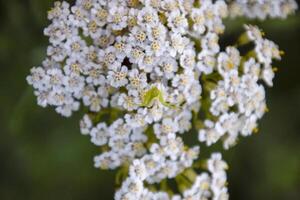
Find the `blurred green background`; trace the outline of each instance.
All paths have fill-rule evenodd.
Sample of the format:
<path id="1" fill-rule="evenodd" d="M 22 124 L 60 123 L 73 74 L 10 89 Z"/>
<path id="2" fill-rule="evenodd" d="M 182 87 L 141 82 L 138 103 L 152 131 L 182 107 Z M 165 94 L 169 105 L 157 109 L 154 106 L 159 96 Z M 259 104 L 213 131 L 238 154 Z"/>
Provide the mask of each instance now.
<path id="1" fill-rule="evenodd" d="M 46 12 L 52 4 L 54 0 L 0 0 L 0 7 L 0 131 L 0 200 L 13 200 L 24 199 L 33 200 L 72 199 L 76 200 L 87 199 L 113 199 L 114 187 L 114 172 L 101 171 L 94 168 L 92 159 L 99 151 L 90 143 L 88 138 L 80 135 L 78 123 L 80 113 L 69 119 L 62 118 L 51 109 L 45 109 L 38 107 L 32 89 L 26 85 L 25 78 L 32 66 L 39 65 L 45 56 L 47 43 L 47 38 L 43 36 L 43 29 L 48 23 L 46 19 Z M 231 199 L 236 200 L 263 200 L 267 199 L 278 200 L 300 200 L 300 194 L 300 32 L 300 13 L 286 20 L 272 20 L 264 22 L 252 22 L 260 25 L 265 31 L 268 37 L 276 42 L 286 53 L 283 61 L 275 64 L 279 69 L 275 82 L 275 87 L 268 90 L 268 103 L 270 110 L 261 122 L 259 133 L 247 138 L 243 138 L 238 145 L 225 154 L 230 167 L 228 174 Z M 227 34 L 223 38 L 227 44 L 241 31 L 242 19 L 234 22 L 228 22 Z"/>

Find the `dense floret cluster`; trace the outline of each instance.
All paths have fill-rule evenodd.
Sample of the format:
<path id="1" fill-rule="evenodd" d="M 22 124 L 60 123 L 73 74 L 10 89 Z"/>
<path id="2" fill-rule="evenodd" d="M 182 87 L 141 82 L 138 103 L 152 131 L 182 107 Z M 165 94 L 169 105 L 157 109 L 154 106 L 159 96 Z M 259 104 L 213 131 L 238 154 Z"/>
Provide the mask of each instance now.
<path id="1" fill-rule="evenodd" d="M 298 7 L 297 3 L 293 0 L 236 0 L 232 1 L 229 0 L 230 4 L 230 13 L 232 17 L 241 16 L 245 16 L 249 18 L 254 18 L 265 19 L 269 17 L 272 18 L 285 18 L 290 14 L 295 12 L 295 11 Z"/>
<path id="2" fill-rule="evenodd" d="M 84 106 L 86 112 L 80 124 L 82 134 L 90 136 L 92 143 L 101 148 L 102 153 L 94 158 L 95 166 L 104 169 L 113 169 L 120 168 L 129 174 L 115 195 L 115 199 L 121 200 L 152 199 L 194 200 L 203 199 L 228 199 L 226 184 L 226 174 L 227 164 L 223 161 L 220 153 L 213 153 L 204 166 L 207 171 L 197 175 L 194 164 L 199 158 L 200 146 L 188 147 L 181 138 L 195 129 L 198 133 L 199 141 L 208 146 L 221 141 L 226 149 L 235 144 L 239 136 L 247 136 L 257 129 L 257 122 L 267 110 L 263 81 L 269 86 L 273 86 L 274 70 L 271 61 L 281 59 L 281 52 L 276 44 L 264 38 L 262 32 L 255 26 L 245 25 L 245 33 L 234 46 L 220 47 L 219 38 L 225 29 L 222 20 L 230 15 L 234 16 L 245 15 L 251 18 L 284 17 L 295 10 L 297 6 L 294 1 L 258 1 L 188 0 L 78 0 L 72 7 L 67 2 L 56 2 L 54 8 L 48 12 L 48 17 L 52 22 L 43 32 L 49 37 L 50 45 L 47 50 L 47 57 L 42 66 L 32 68 L 31 73 L 27 78 L 28 83 L 34 87 L 38 102 L 43 107 L 54 106 L 57 112 L 67 118 Z M 165 190 L 153 191 L 147 186 L 175 178 L 183 194 L 175 194 Z M 255 46 L 246 53 L 241 53 L 239 48 L 249 45 Z"/>

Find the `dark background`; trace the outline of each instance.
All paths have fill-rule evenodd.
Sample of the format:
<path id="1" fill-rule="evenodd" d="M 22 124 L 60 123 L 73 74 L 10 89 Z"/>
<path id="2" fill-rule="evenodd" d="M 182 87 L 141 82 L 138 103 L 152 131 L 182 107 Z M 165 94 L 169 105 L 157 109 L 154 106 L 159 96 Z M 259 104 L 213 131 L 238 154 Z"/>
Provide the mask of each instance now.
<path id="1" fill-rule="evenodd" d="M 80 120 L 80 112 L 69 119 L 62 118 L 49 108 L 45 109 L 38 107 L 32 89 L 27 85 L 25 78 L 32 66 L 39 65 L 45 56 L 47 43 L 47 38 L 43 36 L 43 29 L 48 23 L 46 19 L 46 12 L 52 4 L 53 0 L 0 0 L 0 200 L 7 200 L 50 200 L 55 199 L 62 200 L 100 199 L 111 200 L 114 192 L 114 173 L 109 171 L 101 171 L 93 167 L 93 156 L 99 152 L 97 148 L 91 144 L 88 138 L 83 136 L 79 132 L 78 120 Z M 267 96 L 270 111 L 260 123 L 260 132 L 248 138 L 242 138 L 237 146 L 226 152 L 226 157 L 230 167 L 228 174 L 231 199 L 236 200 L 263 200 L 267 199 L 278 200 L 300 200 L 300 194 L 300 32 L 300 13 L 285 20 L 271 20 L 263 22 L 255 21 L 250 22 L 259 25 L 266 31 L 267 37 L 275 41 L 286 53 L 282 62 L 275 64 L 279 69 L 275 82 L 274 88 L 268 89 Z M 241 26 L 244 20 L 229 21 L 226 34 L 223 38 L 225 42 L 233 41 L 234 37 L 242 30 Z"/>

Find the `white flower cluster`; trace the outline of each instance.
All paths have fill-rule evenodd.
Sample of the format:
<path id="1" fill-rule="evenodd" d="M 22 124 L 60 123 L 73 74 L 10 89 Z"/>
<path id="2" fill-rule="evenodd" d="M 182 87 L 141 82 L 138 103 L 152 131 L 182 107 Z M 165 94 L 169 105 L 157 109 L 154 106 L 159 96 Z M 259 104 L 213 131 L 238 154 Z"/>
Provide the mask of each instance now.
<path id="1" fill-rule="evenodd" d="M 228 2 L 223 0 L 109 0 L 77 0 L 73 7 L 65 2 L 56 2 L 54 7 L 47 16 L 52 22 L 44 31 L 51 43 L 47 51 L 47 58 L 40 67 L 34 67 L 27 79 L 28 83 L 34 87 L 38 102 L 43 107 L 54 106 L 57 112 L 64 116 L 69 117 L 82 106 L 88 109 L 80 123 L 81 133 L 91 137 L 91 142 L 97 146 L 101 147 L 102 153 L 94 158 L 95 166 L 104 169 L 115 169 L 119 167 L 129 167 L 129 176 L 115 195 L 115 199 L 125 200 L 146 199 L 171 199 L 175 200 L 184 199 L 228 199 L 225 170 L 227 166 L 219 154 L 213 154 L 208 162 L 208 171 L 212 174 L 203 173 L 193 178 L 191 188 L 178 195 L 169 196 L 166 192 L 152 192 L 143 184 L 153 184 L 180 176 L 188 169 L 192 169 L 195 162 L 199 157 L 200 146 L 190 147 L 185 145 L 181 136 L 195 129 L 199 131 L 199 141 L 204 142 L 209 146 L 221 140 L 226 149 L 236 143 L 239 135 L 248 136 L 257 128 L 257 122 L 266 111 L 265 90 L 260 81 L 264 80 L 268 86 L 273 86 L 274 71 L 271 60 L 281 58 L 277 45 L 263 37 L 262 32 L 255 26 L 245 26 L 246 32 L 242 44 L 253 43 L 256 47 L 246 55 L 241 55 L 238 47 L 228 46 L 222 52 L 219 42 L 219 35 L 224 32 L 223 18 L 228 17 Z M 280 9 L 282 13 L 288 13 L 285 6 Z M 237 1 L 239 5 L 248 1 Z"/>
<path id="2" fill-rule="evenodd" d="M 227 188 L 226 186 L 227 182 L 226 174 L 225 170 L 228 168 L 227 163 L 223 161 L 220 153 L 216 153 L 212 154 L 210 159 L 207 162 L 207 167 L 210 174 L 204 172 L 199 175 L 195 176 L 190 188 L 185 190 L 182 195 L 173 195 L 170 199 L 168 193 L 159 191 L 160 192 L 153 192 L 148 189 L 144 187 L 143 181 L 147 179 L 147 177 L 156 172 L 161 173 L 167 169 L 162 169 L 165 164 L 165 160 L 160 160 L 159 152 L 154 152 L 154 153 L 145 157 L 141 160 L 134 160 L 133 164 L 130 168 L 129 176 L 124 182 L 121 188 L 115 195 L 115 199 L 119 200 L 128 199 L 132 200 L 137 199 L 162 200 L 193 200 L 206 199 L 223 200 L 228 199 Z M 172 169 L 172 167 L 168 167 L 168 169 Z M 162 162 L 162 164 L 158 163 Z"/>
<path id="3" fill-rule="evenodd" d="M 265 101 L 265 90 L 263 86 L 260 82 L 261 79 L 265 81 L 268 86 L 273 86 L 274 70 L 271 65 L 273 59 L 281 59 L 281 53 L 278 48 L 278 46 L 271 41 L 263 38 L 261 32 L 256 26 L 245 26 L 247 32 L 246 39 L 255 43 L 255 57 L 250 56 L 248 59 L 247 56 L 242 58 L 238 50 L 234 47 L 227 47 L 225 52 L 219 53 L 216 64 L 218 73 L 221 75 L 222 79 L 217 84 L 216 88 L 212 90 L 210 94 L 211 104 L 210 111 L 214 117 L 218 119 L 214 122 L 208 119 L 205 122 L 206 129 L 201 129 L 199 132 L 199 140 L 209 145 L 213 144 L 223 138 L 224 142 L 224 148 L 228 148 L 236 143 L 239 134 L 246 136 L 250 135 L 257 127 L 257 120 L 261 118 L 267 109 Z"/>
<path id="4" fill-rule="evenodd" d="M 265 19 L 269 17 L 272 18 L 285 18 L 290 14 L 294 13 L 297 10 L 298 6 L 295 0 L 233 0 L 235 1 L 228 0 L 229 4 L 230 14 L 233 17 L 241 16 L 245 16 L 249 18 L 254 18 Z"/>
<path id="5" fill-rule="evenodd" d="M 159 87 L 164 90 L 165 100 L 174 104 L 186 100 L 188 106 L 200 99 L 201 87 L 198 81 L 200 71 L 196 69 L 197 64 L 195 46 L 193 40 L 187 36 L 191 34 L 197 35 L 202 39 L 203 47 L 213 54 L 219 51 L 217 34 L 223 32 L 224 27 L 221 18 L 227 15 L 227 8 L 224 1 L 218 1 L 214 4 L 209 0 L 202 3 L 200 8 L 192 8 L 190 1 L 176 0 L 160 1 L 146 0 L 141 2 L 134 0 L 123 1 L 119 0 L 108 1 L 102 0 L 78 0 L 75 5 L 70 8 L 69 4 L 65 2 L 56 2 L 48 17 L 53 23 L 45 29 L 45 35 L 49 36 L 50 45 L 47 51 L 48 58 L 44 61 L 42 66 L 31 69 L 32 75 L 28 77 L 28 81 L 36 90 L 39 105 L 46 107 L 48 105 L 55 106 L 57 112 L 67 117 L 79 109 L 80 101 L 93 112 L 98 112 L 102 109 L 110 106 L 131 111 L 140 110 L 141 98 L 146 91 L 154 87 Z M 150 117 L 157 121 L 162 117 L 158 115 Z M 193 27 L 189 31 L 189 19 L 193 23 Z M 158 112 L 163 110 L 163 106 L 157 105 Z"/>

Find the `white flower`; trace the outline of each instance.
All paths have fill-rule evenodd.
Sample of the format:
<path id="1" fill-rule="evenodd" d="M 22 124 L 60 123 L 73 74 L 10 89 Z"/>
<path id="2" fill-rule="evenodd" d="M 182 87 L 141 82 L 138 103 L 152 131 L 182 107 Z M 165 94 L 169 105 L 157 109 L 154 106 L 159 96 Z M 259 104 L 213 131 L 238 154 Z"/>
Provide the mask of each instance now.
<path id="1" fill-rule="evenodd" d="M 222 155 L 219 153 L 214 153 L 210 156 L 212 157 L 208 160 L 207 166 L 208 164 L 208 169 L 212 174 L 216 174 L 224 172 L 223 171 L 228 169 L 228 167 L 227 163 L 222 160 Z"/>
<path id="2" fill-rule="evenodd" d="M 256 83 L 259 77 L 261 68 L 259 64 L 259 63 L 256 62 L 255 59 L 251 58 L 249 60 L 245 62 L 243 68 L 244 66 L 244 73 L 247 74 L 251 75 L 251 79 L 255 81 Z"/>
<path id="3" fill-rule="evenodd" d="M 124 8 L 126 7 L 121 7 L 113 6 L 108 10 L 109 14 L 107 18 L 107 20 L 110 24 L 112 29 L 115 30 L 121 30 L 127 26 L 127 17 L 128 9 Z"/>
<path id="4" fill-rule="evenodd" d="M 205 37 L 203 37 L 201 41 L 201 45 L 203 50 L 211 51 L 213 53 L 218 53 L 220 51 L 220 47 L 218 41 L 219 43 L 219 38 L 217 34 L 209 32 Z"/>
<path id="5" fill-rule="evenodd" d="M 61 105 L 55 108 L 56 112 L 60 114 L 65 117 L 70 117 L 72 115 L 73 111 L 78 111 L 79 109 L 79 104 L 80 106 L 79 102 L 75 101 L 71 101 L 73 102 L 68 102 L 67 104 Z"/>
<path id="6" fill-rule="evenodd" d="M 109 71 L 108 73 L 107 80 L 108 80 L 110 85 L 117 88 L 120 87 L 125 86 L 128 82 L 127 76 L 128 70 L 126 66 L 121 66 L 123 67 L 118 68 L 114 71 Z"/>
<path id="7" fill-rule="evenodd" d="M 90 131 L 92 127 L 92 122 L 88 115 L 84 115 L 83 119 L 80 122 L 80 129 L 82 134 L 85 135 L 86 135 L 90 134 Z"/>
<path id="8" fill-rule="evenodd" d="M 173 10 L 168 16 L 168 25 L 171 29 L 172 31 L 176 33 L 180 33 L 182 34 L 186 32 L 188 26 L 188 22 L 184 14 L 183 14 L 178 10 Z"/>
<path id="9" fill-rule="evenodd" d="M 209 51 L 200 51 L 202 52 L 198 54 L 198 58 L 197 67 L 199 71 L 204 73 L 205 74 L 211 74 L 215 68 L 217 64 L 217 60 L 214 54 Z"/>
<path id="10" fill-rule="evenodd" d="M 57 68 L 53 68 L 53 69 L 46 70 L 48 71 L 46 72 L 48 76 L 45 77 L 45 80 L 47 84 L 50 88 L 56 89 L 60 89 L 62 87 L 64 76 L 62 70 Z"/>
<path id="11" fill-rule="evenodd" d="M 132 69 L 128 74 L 129 83 L 131 83 L 127 85 L 128 89 L 141 89 L 145 88 L 147 84 L 147 80 L 146 73 L 140 72 L 136 69 Z"/>
<path id="12" fill-rule="evenodd" d="M 98 146 L 101 146 L 106 144 L 108 140 L 109 134 L 107 127 L 108 126 L 104 123 L 99 123 L 96 127 L 92 128 L 90 132 L 91 138 L 92 143 L 93 143 Z"/>
<path id="13" fill-rule="evenodd" d="M 133 96 L 131 96 L 127 95 L 123 93 L 119 96 L 118 105 L 129 111 L 132 111 L 138 109 L 138 105 L 142 104 L 141 103 L 139 99 Z"/>
<path id="14" fill-rule="evenodd" d="M 71 6 L 66 2 L 56 2 L 55 1 L 54 6 L 48 13 L 48 19 L 51 20 L 56 19 L 54 18 L 62 19 L 66 19 L 64 18 L 70 14 L 69 7 Z"/>
<path id="15" fill-rule="evenodd" d="M 91 8 L 91 13 L 92 17 L 96 22 L 98 26 L 102 27 L 106 25 L 107 23 L 107 18 L 109 14 L 107 10 L 99 4 L 94 4 L 92 10 Z"/>
<path id="16" fill-rule="evenodd" d="M 102 106 L 103 107 L 107 107 L 108 105 L 107 92 L 106 88 L 102 87 L 99 87 L 97 92 L 95 91 L 88 91 L 90 92 L 84 91 L 84 93 L 85 93 L 83 97 L 83 103 L 85 106 L 89 106 L 90 110 L 94 112 L 99 112 Z"/>
<path id="17" fill-rule="evenodd" d="M 205 25 L 206 19 L 204 14 L 203 9 L 193 9 L 191 15 L 191 17 L 194 23 L 193 26 L 193 28 L 197 33 L 202 34 L 204 33 L 206 29 Z"/>
<path id="18" fill-rule="evenodd" d="M 272 68 L 271 67 L 267 67 L 263 69 L 262 73 L 262 77 L 265 82 L 271 87 L 273 86 L 273 80 L 275 76 L 275 74 Z"/>
<path id="19" fill-rule="evenodd" d="M 269 40 L 265 39 L 264 40 L 256 42 L 256 46 L 255 51 L 257 55 L 259 62 L 263 64 L 267 67 L 272 63 L 272 59 L 275 59 L 279 60 L 281 59 L 280 52 L 277 45 L 273 42 Z"/>
<path id="20" fill-rule="evenodd" d="M 65 88 L 66 91 L 69 92 L 73 93 L 75 97 L 76 97 L 80 96 L 83 90 L 85 85 L 84 79 L 85 78 L 76 74 L 70 74 L 69 76 L 65 77 L 64 77 L 63 81 Z"/>
<path id="21" fill-rule="evenodd" d="M 175 59 L 168 57 L 163 57 L 159 62 L 159 66 L 155 68 L 155 72 L 160 76 L 164 76 L 167 79 L 172 79 L 174 76 L 178 69 L 178 65 Z"/>
<path id="22" fill-rule="evenodd" d="M 135 179 L 144 180 L 147 176 L 148 175 L 147 172 L 145 164 L 141 161 L 139 160 L 134 160 L 132 165 L 130 167 L 130 171 L 129 169 L 130 176 L 134 178 Z"/>
<path id="23" fill-rule="evenodd" d="M 139 12 L 137 17 L 137 21 L 140 26 L 143 26 L 148 25 L 153 26 L 157 24 L 159 20 L 157 12 L 158 11 L 150 7 L 143 7 Z"/>
<path id="24" fill-rule="evenodd" d="M 246 31 L 248 38 L 252 41 L 259 41 L 263 39 L 263 34 L 261 30 L 256 26 L 248 25 L 244 25 L 244 29 L 245 28 L 247 32 Z"/>
<path id="25" fill-rule="evenodd" d="M 224 132 L 220 131 L 217 129 L 216 129 L 215 125 L 212 121 L 206 120 L 205 123 L 207 129 L 203 129 L 199 130 L 199 133 L 198 138 L 200 142 L 207 142 L 205 143 L 209 146 L 215 143 L 223 136 Z"/>
<path id="26" fill-rule="evenodd" d="M 104 50 L 100 50 L 99 53 L 99 59 L 104 63 L 106 67 L 112 70 L 116 70 L 117 68 L 121 66 L 120 58 L 117 57 L 116 52 L 116 48 L 112 46 L 110 46 Z"/>
<path id="27" fill-rule="evenodd" d="M 125 123 L 123 119 L 119 119 L 117 120 L 109 127 L 109 131 L 111 135 L 113 135 L 117 137 L 124 138 L 129 138 L 129 133 L 130 135 L 131 130 L 129 125 Z"/>
<path id="28" fill-rule="evenodd" d="M 146 27 L 147 35 L 147 36 L 150 41 L 158 40 L 163 41 L 167 39 L 166 36 L 167 38 L 167 29 L 163 24 L 159 23 L 154 26 L 148 26 Z"/>
<path id="29" fill-rule="evenodd" d="M 174 133 L 178 131 L 178 126 L 177 122 L 176 122 L 170 118 L 165 118 L 162 120 L 162 124 L 155 124 L 154 127 L 154 131 L 158 138 L 159 137 L 166 136 L 171 133 Z"/>
<path id="30" fill-rule="evenodd" d="M 94 63 L 90 63 L 86 66 L 87 68 L 84 74 L 87 74 L 86 81 L 88 84 L 92 84 L 96 86 L 101 85 L 105 85 L 106 81 L 105 77 L 102 73 L 102 67 Z"/>
<path id="31" fill-rule="evenodd" d="M 232 47 L 227 47 L 226 49 L 226 53 L 223 52 L 219 54 L 218 59 L 218 70 L 221 75 L 226 76 L 226 74 L 233 70 L 237 70 L 239 66 L 240 62 L 240 56 L 239 52 L 236 48 Z"/>
<path id="32" fill-rule="evenodd" d="M 72 57 L 74 56 L 75 57 L 80 56 L 84 53 L 86 53 L 86 43 L 83 39 L 78 36 L 73 36 L 69 38 L 68 38 L 66 42 L 63 46 L 66 52 L 66 54 Z"/>
<path id="33" fill-rule="evenodd" d="M 118 165 L 119 167 L 120 161 L 118 157 L 117 153 L 111 152 L 107 152 L 102 154 L 98 156 L 95 156 L 94 159 L 94 166 L 98 168 L 107 169 L 115 169 Z"/>
<path id="34" fill-rule="evenodd" d="M 183 67 L 185 69 L 193 70 L 195 66 L 196 62 L 196 55 L 194 50 L 192 49 L 187 49 L 185 50 L 184 50 L 180 58 L 180 63 L 181 67 Z"/>
<path id="35" fill-rule="evenodd" d="M 47 87 L 46 83 L 44 82 L 44 78 L 46 75 L 45 70 L 41 67 L 35 67 L 31 69 L 31 75 L 26 78 L 28 83 L 34 87 L 35 89 L 40 90 L 45 90 Z"/>
<path id="36" fill-rule="evenodd" d="M 54 61 L 59 62 L 63 61 L 66 58 L 67 54 L 67 53 L 64 47 L 60 44 L 61 45 L 53 46 L 48 46 L 47 51 L 47 55 L 52 57 Z"/>
<path id="37" fill-rule="evenodd" d="M 99 46 L 102 50 L 102 48 L 106 48 L 113 44 L 115 42 L 115 38 L 111 30 L 103 29 L 97 29 L 97 31 L 90 33 L 90 31 L 88 31 L 90 35 L 90 36 L 93 40 L 95 45 Z M 88 25 L 92 26 L 91 24 Z"/>
<path id="38" fill-rule="evenodd" d="M 86 68 L 84 67 L 87 65 L 83 57 L 71 57 L 66 60 L 66 64 L 63 69 L 64 69 L 64 73 L 67 75 L 74 74 L 78 74 L 78 75 L 85 72 Z"/>
<path id="39" fill-rule="evenodd" d="M 159 121 L 162 118 L 163 114 L 164 108 L 162 104 L 157 101 L 154 101 L 153 105 L 152 107 L 148 109 L 149 108 L 145 108 L 145 119 L 147 123 L 151 123 Z"/>
<path id="40" fill-rule="evenodd" d="M 116 51 L 116 56 L 121 60 L 125 58 L 126 56 L 126 51 L 130 51 L 130 50 L 127 43 L 128 37 L 125 36 L 121 37 L 123 36 L 120 36 L 116 37 L 114 46 Z"/>
<path id="41" fill-rule="evenodd" d="M 170 52 L 169 52 L 172 57 L 174 57 L 178 54 L 176 53 L 182 54 L 185 48 L 190 42 L 188 38 L 180 36 L 182 35 L 178 33 L 171 33 L 171 47 Z"/>

